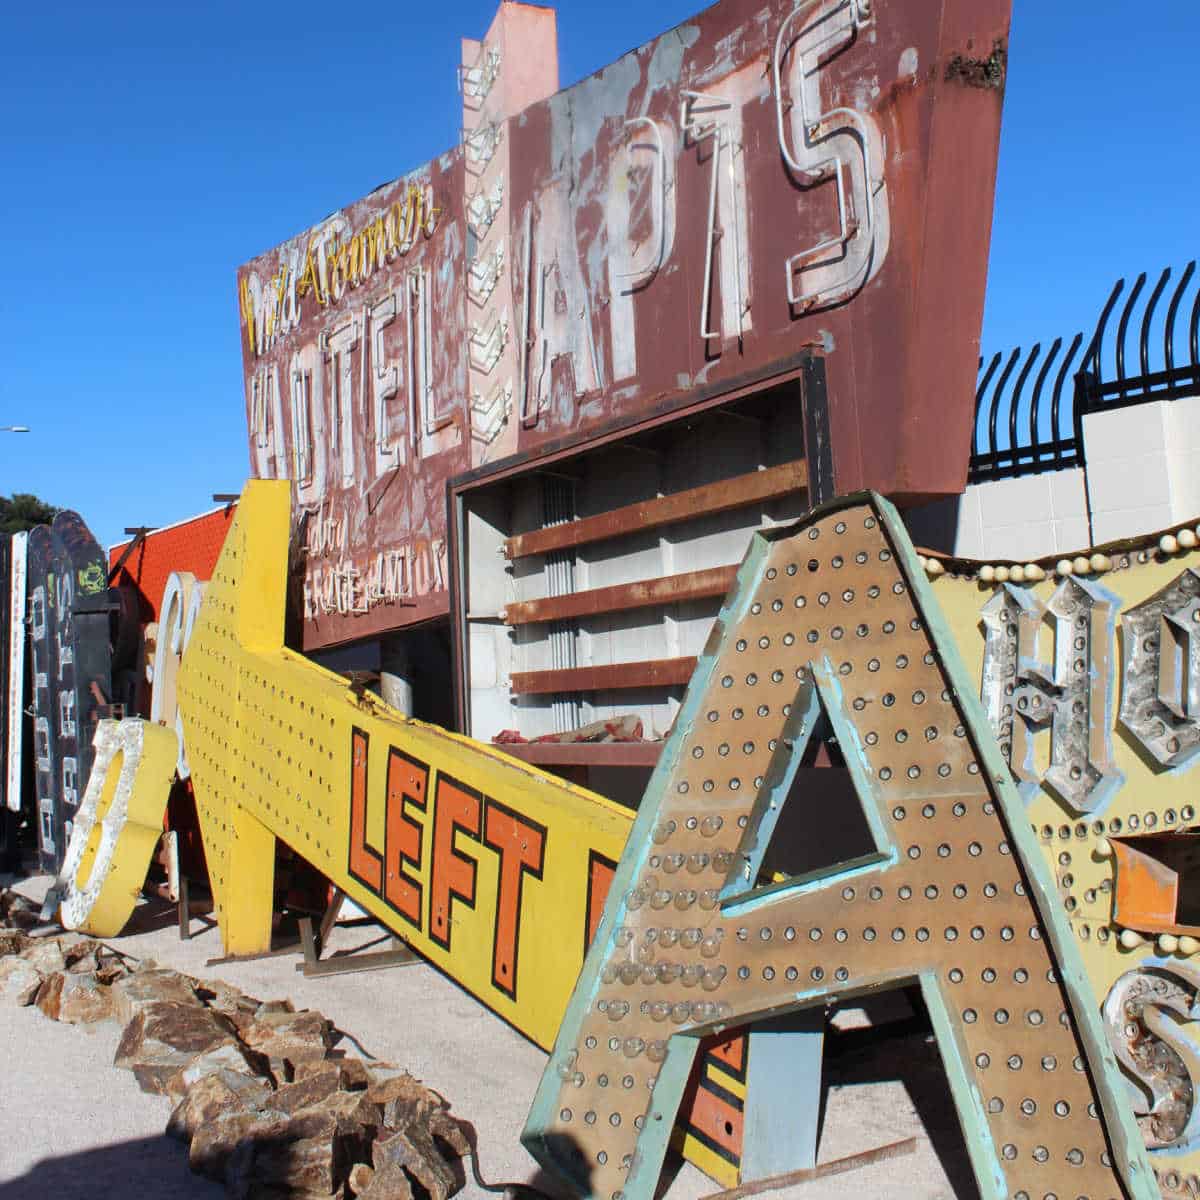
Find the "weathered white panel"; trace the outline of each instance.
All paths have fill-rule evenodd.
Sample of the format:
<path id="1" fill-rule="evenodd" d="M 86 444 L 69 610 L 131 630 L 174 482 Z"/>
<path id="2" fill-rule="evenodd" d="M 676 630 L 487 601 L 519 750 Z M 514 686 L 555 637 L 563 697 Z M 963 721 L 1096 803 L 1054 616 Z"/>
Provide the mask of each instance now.
<path id="1" fill-rule="evenodd" d="M 9 635 L 9 677 L 7 681 L 8 727 L 6 802 L 11 811 L 18 812 L 21 806 L 21 792 L 24 715 L 23 705 L 25 670 L 27 533 L 17 532 L 11 538 L 10 614 Z"/>

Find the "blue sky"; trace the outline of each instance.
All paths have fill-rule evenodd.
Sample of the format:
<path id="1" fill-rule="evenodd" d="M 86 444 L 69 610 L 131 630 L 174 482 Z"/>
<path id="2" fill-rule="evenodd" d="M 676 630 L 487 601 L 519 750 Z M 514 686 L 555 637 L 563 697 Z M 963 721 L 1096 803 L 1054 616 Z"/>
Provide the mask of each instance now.
<path id="1" fill-rule="evenodd" d="M 308 0 L 213 1 L 203 7 L 115 0 L 107 5 L 68 3 L 9 6 L 0 53 L 0 178 L 0 424 L 27 423 L 31 435 L 0 434 L 0 494 L 26 490 L 83 513 L 103 543 L 118 539 L 125 524 L 164 524 L 211 506 L 211 493 L 238 490 L 248 472 L 235 285 L 235 267 L 377 185 L 443 151 L 457 139 L 459 107 L 455 75 L 459 37 L 485 31 L 495 0 L 346 10 Z M 1075 6 L 1016 0 L 983 344 L 996 350 L 1089 326 L 1116 276 L 1183 262 L 1197 254 L 1200 183 L 1195 48 L 1200 42 L 1200 9 L 1177 0 L 1145 8 L 1118 0 Z M 697 0 L 563 0 L 558 7 L 561 82 L 568 85 L 697 11 Z"/>

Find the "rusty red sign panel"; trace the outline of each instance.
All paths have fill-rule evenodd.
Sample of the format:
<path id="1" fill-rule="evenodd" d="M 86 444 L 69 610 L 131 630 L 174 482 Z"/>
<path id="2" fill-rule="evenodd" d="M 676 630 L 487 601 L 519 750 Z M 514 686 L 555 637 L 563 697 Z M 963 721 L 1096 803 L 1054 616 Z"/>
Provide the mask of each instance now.
<path id="1" fill-rule="evenodd" d="M 418 622 L 447 612 L 446 481 L 470 469 L 558 450 L 717 395 L 789 377 L 806 350 L 824 357 L 834 491 L 871 487 L 902 501 L 958 492 L 965 486 L 1011 0 L 725 0 L 571 88 L 557 93 L 553 12 L 505 3 L 484 40 L 464 43 L 462 143 L 449 153 L 335 214 L 243 268 L 238 275 L 253 474 L 293 478 L 304 561 L 305 646 L 318 647 Z"/>

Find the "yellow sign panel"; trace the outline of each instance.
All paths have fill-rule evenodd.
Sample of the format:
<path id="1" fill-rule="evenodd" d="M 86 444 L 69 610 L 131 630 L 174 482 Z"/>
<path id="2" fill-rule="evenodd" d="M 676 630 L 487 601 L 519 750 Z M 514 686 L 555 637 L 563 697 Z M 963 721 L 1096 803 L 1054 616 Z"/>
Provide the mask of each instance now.
<path id="1" fill-rule="evenodd" d="M 1108 1040 L 1129 1081 L 1129 1095 L 1164 1195 L 1200 1195 L 1200 929 L 1198 829 L 1200 736 L 1200 552 L 1179 549 L 1190 538 L 1063 562 L 1056 576 L 1019 584 L 980 580 L 993 569 L 935 577 L 932 588 L 976 683 L 994 734 L 1026 803 L 1026 813 L 1049 865 L 1101 1010 Z"/>
<path id="2" fill-rule="evenodd" d="M 526 766 L 489 747 L 399 715 L 283 645 L 290 490 L 286 481 L 249 482 L 211 582 L 180 672 L 179 701 L 221 933 L 228 954 L 262 953 L 270 943 L 274 837 L 282 839 L 429 959 L 541 1046 L 552 1045 L 632 820 L 627 809 Z"/>
<path id="3" fill-rule="evenodd" d="M 160 839 L 166 797 L 174 777 L 178 745 L 174 731 L 135 718 L 99 721 L 94 740 L 96 754 L 92 771 L 76 817 L 63 867 L 55 886 L 61 897 L 61 918 L 65 928 L 82 930 L 97 937 L 117 936 L 128 921 L 140 893 L 152 855 Z"/>

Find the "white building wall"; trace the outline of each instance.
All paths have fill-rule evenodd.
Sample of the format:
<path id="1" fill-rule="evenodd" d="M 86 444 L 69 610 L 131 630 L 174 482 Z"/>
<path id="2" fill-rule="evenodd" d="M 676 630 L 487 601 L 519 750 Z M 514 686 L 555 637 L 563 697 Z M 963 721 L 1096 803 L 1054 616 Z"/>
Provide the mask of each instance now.
<path id="1" fill-rule="evenodd" d="M 1200 519 L 1200 396 L 1149 403 L 1089 414 L 1082 419 L 1085 467 L 970 485 L 962 496 L 915 509 L 905 514 L 910 531 L 917 545 L 967 558 L 996 561 L 1023 561 L 1076 551 L 1124 538 L 1142 535 Z"/>
<path id="2" fill-rule="evenodd" d="M 1140 535 L 1196 518 L 1200 513 L 1200 396 L 1186 399 L 1148 403 L 1087 415 L 1082 419 L 1094 540 L 1099 543 Z"/>
<path id="3" fill-rule="evenodd" d="M 1084 472 L 1082 468 L 969 485 L 963 496 L 929 505 L 905 514 L 911 534 L 916 544 L 965 558 L 1022 561 L 1082 549 L 1090 544 Z"/>

